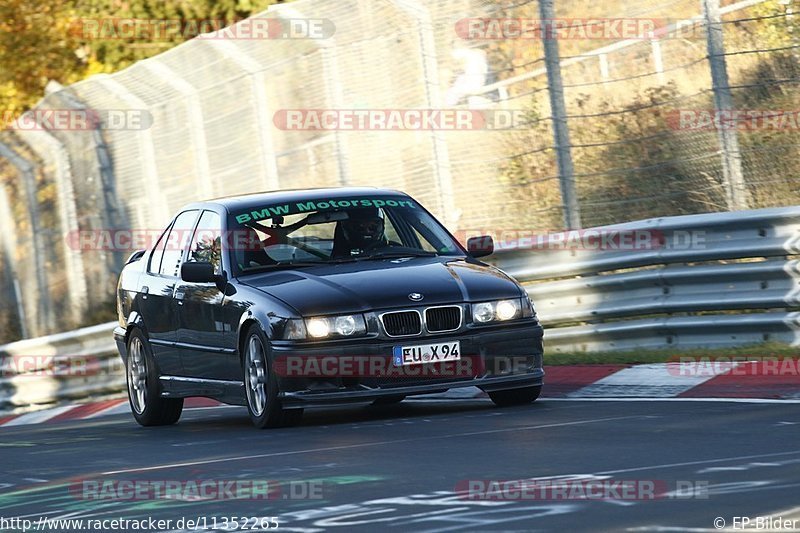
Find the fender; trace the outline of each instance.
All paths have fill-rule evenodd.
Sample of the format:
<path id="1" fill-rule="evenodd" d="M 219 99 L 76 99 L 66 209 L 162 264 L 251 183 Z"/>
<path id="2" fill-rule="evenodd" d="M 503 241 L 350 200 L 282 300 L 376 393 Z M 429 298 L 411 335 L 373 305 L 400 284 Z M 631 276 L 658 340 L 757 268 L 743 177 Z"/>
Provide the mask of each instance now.
<path id="1" fill-rule="evenodd" d="M 241 348 L 244 334 L 249 325 L 254 322 L 260 327 L 265 334 L 268 340 L 273 340 L 275 333 L 275 323 L 286 319 L 273 314 L 274 312 L 269 313 L 257 306 L 252 306 L 240 316 L 239 323 L 237 329 L 237 352 L 241 358 L 242 352 Z"/>
<path id="2" fill-rule="evenodd" d="M 126 338 L 127 340 L 127 335 L 130 331 L 131 327 L 134 326 L 142 330 L 146 337 L 149 338 L 149 333 L 145 324 L 142 316 L 138 310 L 132 310 L 128 317 L 127 317 L 125 326 L 126 332 Z"/>
<path id="3" fill-rule="evenodd" d="M 127 344 L 129 335 L 131 331 L 131 327 L 134 326 L 141 328 L 146 337 L 148 333 L 143 321 L 141 314 L 137 311 L 132 311 L 124 322 L 120 321 L 120 324 L 114 328 L 113 335 L 116 344 L 124 364 L 127 362 Z"/>
<path id="4" fill-rule="evenodd" d="M 257 323 L 264 333 L 269 341 L 275 340 L 277 325 L 290 318 L 298 318 L 302 316 L 284 301 L 256 288 L 246 287 L 245 289 L 254 291 L 255 296 L 251 299 L 260 303 L 251 304 L 239 317 L 237 328 L 237 352 L 241 358 L 243 336 L 251 321 Z M 284 316 L 276 315 L 276 309 Z"/>

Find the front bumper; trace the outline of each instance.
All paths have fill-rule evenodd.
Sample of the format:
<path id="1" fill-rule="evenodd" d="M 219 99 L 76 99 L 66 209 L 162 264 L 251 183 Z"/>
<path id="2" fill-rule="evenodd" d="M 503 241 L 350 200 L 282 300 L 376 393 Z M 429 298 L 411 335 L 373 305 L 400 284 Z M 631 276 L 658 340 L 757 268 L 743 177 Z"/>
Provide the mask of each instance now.
<path id="1" fill-rule="evenodd" d="M 544 374 L 542 366 L 542 328 L 537 322 L 533 321 L 514 325 L 474 330 L 456 335 L 445 334 L 388 340 L 366 339 L 322 347 L 312 345 L 305 347 L 281 343 L 273 343 L 271 356 L 273 368 L 284 369 L 277 372 L 281 402 L 286 407 L 309 407 L 368 403 L 381 398 L 434 393 L 454 388 L 474 386 L 486 391 L 501 390 L 542 385 Z M 460 340 L 462 363 L 444 368 L 426 364 L 409 367 L 394 368 L 391 363 L 393 346 L 444 342 Z M 306 360 L 327 358 L 350 359 L 364 358 L 381 363 L 376 368 L 399 371 L 426 368 L 430 371 L 412 371 L 410 376 L 393 374 L 340 372 L 335 368 L 333 374 L 307 376 L 302 372 L 293 374 L 285 370 L 292 358 Z"/>
<path id="2" fill-rule="evenodd" d="M 370 388 L 363 385 L 359 388 L 352 387 L 345 390 L 332 392 L 310 391 L 280 392 L 279 396 L 284 407 L 304 408 L 368 403 L 381 398 L 427 394 L 441 392 L 454 388 L 474 386 L 486 391 L 501 390 L 543 385 L 544 372 L 541 368 L 527 374 L 477 378 L 467 381 L 461 381 L 445 382 L 427 385 L 402 386 L 390 389 Z"/>

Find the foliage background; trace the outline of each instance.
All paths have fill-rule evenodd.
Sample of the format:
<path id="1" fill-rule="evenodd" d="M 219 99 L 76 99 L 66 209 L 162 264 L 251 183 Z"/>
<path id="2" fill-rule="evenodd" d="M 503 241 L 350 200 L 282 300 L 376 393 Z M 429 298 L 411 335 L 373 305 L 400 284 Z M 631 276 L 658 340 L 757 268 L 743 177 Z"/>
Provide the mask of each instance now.
<path id="1" fill-rule="evenodd" d="M 0 4 L 0 107 L 6 120 L 8 116 L 15 116 L 34 105 L 42 96 L 48 80 L 56 80 L 65 86 L 94 74 L 115 72 L 137 61 L 160 53 L 184 41 L 182 34 L 174 35 L 171 40 L 149 42 L 139 39 L 122 40 L 118 39 L 98 40 L 85 38 L 80 29 L 82 19 L 111 19 L 130 18 L 150 20 L 179 20 L 183 22 L 205 20 L 234 22 L 266 9 L 269 5 L 282 2 L 273 0 L 183 0 L 168 2 L 153 0 L 3 0 Z"/>

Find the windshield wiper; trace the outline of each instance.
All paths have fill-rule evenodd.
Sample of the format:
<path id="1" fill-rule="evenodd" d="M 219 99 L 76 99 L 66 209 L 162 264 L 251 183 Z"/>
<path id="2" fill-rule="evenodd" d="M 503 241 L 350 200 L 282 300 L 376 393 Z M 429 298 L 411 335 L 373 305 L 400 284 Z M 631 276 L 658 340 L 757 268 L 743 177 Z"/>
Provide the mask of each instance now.
<path id="1" fill-rule="evenodd" d="M 304 262 L 298 261 L 296 262 L 283 262 L 267 265 L 261 265 L 253 267 L 248 267 L 242 270 L 242 274 L 247 274 L 259 272 L 267 270 L 277 270 L 285 268 L 303 267 L 312 266 L 317 266 L 327 264 L 324 262 Z"/>

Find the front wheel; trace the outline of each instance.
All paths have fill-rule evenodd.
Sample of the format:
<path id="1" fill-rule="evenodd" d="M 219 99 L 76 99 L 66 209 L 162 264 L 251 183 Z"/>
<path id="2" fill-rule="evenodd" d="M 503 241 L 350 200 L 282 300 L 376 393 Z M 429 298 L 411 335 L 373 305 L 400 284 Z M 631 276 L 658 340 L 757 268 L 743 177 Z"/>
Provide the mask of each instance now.
<path id="1" fill-rule="evenodd" d="M 303 409 L 295 409 L 287 410 L 282 407 L 278 398 L 278 390 L 277 379 L 272 371 L 266 348 L 268 344 L 265 336 L 258 326 L 253 325 L 248 330 L 245 338 L 243 364 L 244 382 L 248 409 L 252 423 L 258 428 L 269 428 L 284 427 L 294 425 L 300 421 L 303 413 Z"/>
<path id="2" fill-rule="evenodd" d="M 531 403 L 537 399 L 541 392 L 542 386 L 537 386 L 488 392 L 490 399 L 498 406 L 502 407 L 507 406 L 527 404 Z"/>
<path id="3" fill-rule="evenodd" d="M 151 426 L 170 425 L 176 423 L 180 418 L 184 402 L 182 398 L 164 398 L 160 396 L 159 374 L 148 341 L 140 330 L 136 329 L 131 334 L 128 341 L 126 368 L 127 385 L 129 401 L 132 413 L 136 421 L 143 426 Z"/>

